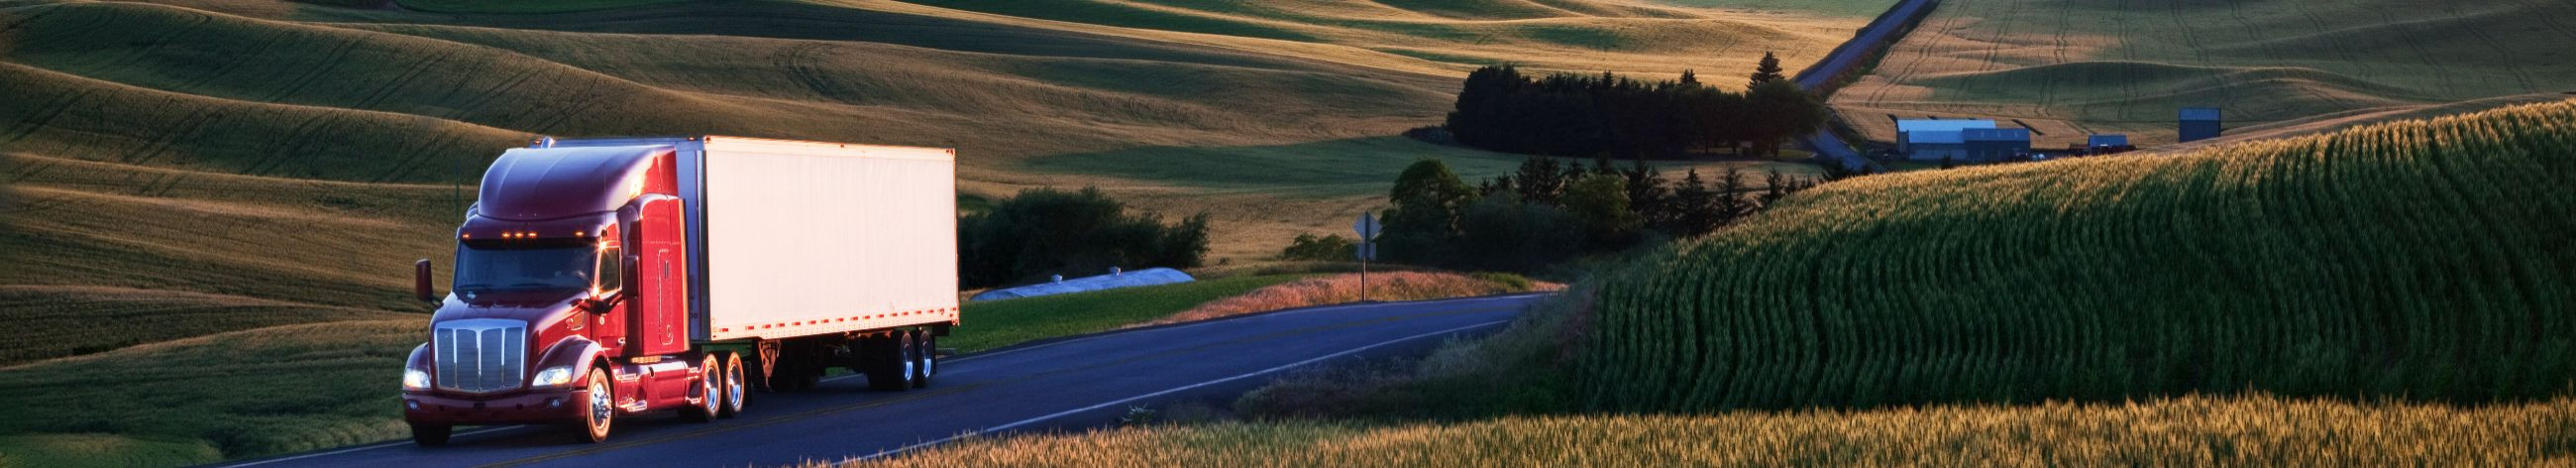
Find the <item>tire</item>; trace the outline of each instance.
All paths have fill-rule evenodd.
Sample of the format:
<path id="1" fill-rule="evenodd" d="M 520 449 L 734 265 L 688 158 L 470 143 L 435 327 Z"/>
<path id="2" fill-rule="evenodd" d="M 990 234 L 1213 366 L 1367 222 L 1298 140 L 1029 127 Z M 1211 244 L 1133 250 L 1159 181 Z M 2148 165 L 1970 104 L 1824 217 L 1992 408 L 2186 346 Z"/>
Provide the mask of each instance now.
<path id="1" fill-rule="evenodd" d="M 913 332 L 914 341 L 913 352 L 915 364 L 912 379 L 914 388 L 925 388 L 929 386 L 936 371 L 936 365 L 938 360 L 935 339 L 929 331 L 923 330 Z"/>
<path id="2" fill-rule="evenodd" d="M 745 375 L 741 358 L 738 354 L 731 352 L 718 352 L 722 368 L 719 373 L 723 399 L 718 406 L 718 418 L 730 418 L 738 416 L 744 407 L 746 386 Z"/>
<path id="3" fill-rule="evenodd" d="M 594 368 L 589 375 L 589 383 L 585 395 L 586 402 L 580 419 L 582 427 L 578 434 L 578 439 L 585 442 L 596 443 L 605 442 L 612 431 L 616 411 L 614 384 L 605 370 Z"/>
<path id="4" fill-rule="evenodd" d="M 907 335 L 899 332 L 885 336 L 864 338 L 864 344 L 866 348 L 865 357 L 867 364 L 866 374 L 871 388 L 880 391 L 903 391 L 912 387 Z"/>
<path id="5" fill-rule="evenodd" d="M 697 405 L 680 408 L 679 412 L 682 419 L 691 422 L 708 422 L 717 418 L 724 400 L 723 369 L 722 362 L 713 353 L 700 357 L 700 375 L 695 389 L 699 400 Z"/>
<path id="6" fill-rule="evenodd" d="M 410 424 L 412 438 L 416 445 L 424 447 L 433 447 L 442 446 L 448 443 L 452 434 L 453 426 L 449 425 L 427 424 L 415 424 Z"/>

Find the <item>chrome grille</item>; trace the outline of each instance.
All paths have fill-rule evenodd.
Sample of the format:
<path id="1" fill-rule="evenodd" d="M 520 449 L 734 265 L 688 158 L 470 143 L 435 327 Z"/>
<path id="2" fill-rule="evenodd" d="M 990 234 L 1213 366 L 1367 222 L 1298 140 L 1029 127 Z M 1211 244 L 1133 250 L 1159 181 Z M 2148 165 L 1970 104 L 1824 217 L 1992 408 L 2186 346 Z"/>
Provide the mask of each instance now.
<path id="1" fill-rule="evenodd" d="M 519 388 L 525 377 L 524 364 L 527 351 L 524 322 L 494 319 L 473 319 L 443 322 L 433 329 L 433 334 L 437 387 L 444 390 L 472 393 L 486 393 Z"/>

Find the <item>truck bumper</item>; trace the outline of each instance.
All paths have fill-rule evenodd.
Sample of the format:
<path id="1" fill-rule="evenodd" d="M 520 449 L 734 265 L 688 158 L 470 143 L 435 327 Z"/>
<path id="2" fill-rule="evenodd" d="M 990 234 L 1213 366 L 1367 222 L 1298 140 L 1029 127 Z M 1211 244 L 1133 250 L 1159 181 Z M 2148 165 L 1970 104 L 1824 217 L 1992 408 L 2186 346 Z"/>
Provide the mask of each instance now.
<path id="1" fill-rule="evenodd" d="M 587 395 L 584 389 L 526 391 L 512 394 L 469 397 L 421 393 L 407 393 L 403 394 L 405 419 L 410 423 L 464 425 L 553 423 L 579 419 Z"/>

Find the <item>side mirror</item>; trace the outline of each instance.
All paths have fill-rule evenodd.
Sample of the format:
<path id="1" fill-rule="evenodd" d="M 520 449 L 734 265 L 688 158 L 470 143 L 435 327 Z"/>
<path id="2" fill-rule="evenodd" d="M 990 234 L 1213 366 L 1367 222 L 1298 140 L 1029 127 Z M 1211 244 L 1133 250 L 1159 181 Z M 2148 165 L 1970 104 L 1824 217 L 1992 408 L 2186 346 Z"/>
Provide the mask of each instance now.
<path id="1" fill-rule="evenodd" d="M 415 264 L 415 292 L 418 300 L 425 303 L 438 301 L 433 292 L 432 280 L 433 272 L 431 259 L 420 259 Z"/>

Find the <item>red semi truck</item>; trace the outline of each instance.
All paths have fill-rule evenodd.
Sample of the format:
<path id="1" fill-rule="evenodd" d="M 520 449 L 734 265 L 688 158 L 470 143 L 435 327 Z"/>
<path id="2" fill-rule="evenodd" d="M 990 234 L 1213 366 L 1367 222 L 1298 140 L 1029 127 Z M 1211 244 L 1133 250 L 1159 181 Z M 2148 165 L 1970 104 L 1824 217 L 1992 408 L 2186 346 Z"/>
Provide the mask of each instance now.
<path id="1" fill-rule="evenodd" d="M 433 295 L 430 260 L 415 264 L 419 299 L 438 304 L 426 343 L 412 351 L 403 376 L 404 413 L 417 444 L 443 445 L 456 425 L 578 423 L 580 440 L 606 440 L 617 416 L 673 410 L 692 422 L 733 416 L 743 410 L 746 390 L 791 391 L 812 387 L 831 366 L 853 369 L 880 391 L 925 387 L 936 373 L 935 341 L 958 323 L 954 150 L 706 136 L 545 140 L 503 153 L 485 173 L 477 201 L 458 230 L 452 290 L 442 298 Z"/>

